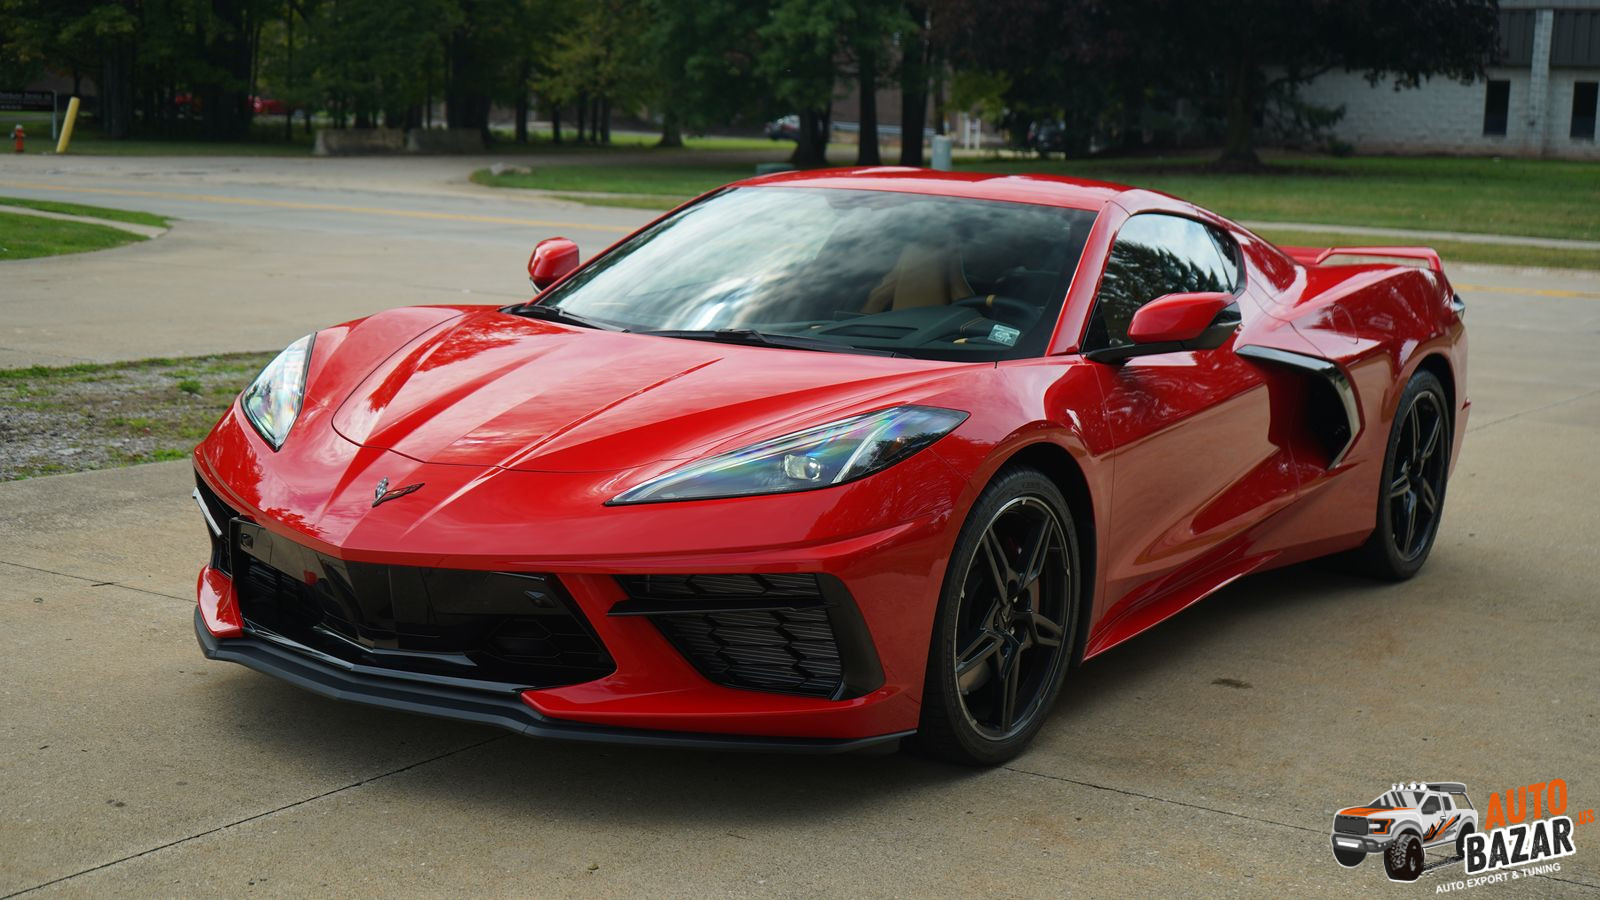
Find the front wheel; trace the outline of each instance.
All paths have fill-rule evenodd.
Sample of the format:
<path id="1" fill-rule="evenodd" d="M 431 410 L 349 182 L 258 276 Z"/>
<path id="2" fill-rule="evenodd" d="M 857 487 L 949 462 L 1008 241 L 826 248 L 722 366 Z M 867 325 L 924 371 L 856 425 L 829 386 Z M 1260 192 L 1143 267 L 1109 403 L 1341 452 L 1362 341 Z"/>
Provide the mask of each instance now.
<path id="1" fill-rule="evenodd" d="M 1407 882 L 1414 881 L 1420 876 L 1424 860 L 1424 851 L 1420 839 L 1409 833 L 1398 837 L 1385 851 L 1385 869 L 1390 880 Z"/>
<path id="2" fill-rule="evenodd" d="M 1016 757 L 1039 730 L 1062 685 L 1073 644 L 1080 592 L 1078 544 L 1074 522 L 1061 492 L 1051 480 L 1035 469 L 1018 467 L 1003 471 L 983 492 L 963 526 L 949 560 L 932 637 L 919 730 L 908 742 L 908 748 L 923 755 L 969 765 L 994 765 Z"/>

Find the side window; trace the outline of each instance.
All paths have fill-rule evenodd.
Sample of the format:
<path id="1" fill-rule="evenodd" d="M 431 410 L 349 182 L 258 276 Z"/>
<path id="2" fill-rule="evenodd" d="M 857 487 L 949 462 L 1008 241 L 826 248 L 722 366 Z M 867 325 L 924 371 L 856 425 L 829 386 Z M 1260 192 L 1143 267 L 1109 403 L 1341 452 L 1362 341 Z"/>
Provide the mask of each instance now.
<path id="1" fill-rule="evenodd" d="M 1440 800 L 1442 805 L 1442 810 L 1448 811 L 1452 809 L 1451 799 L 1447 796 L 1441 796 Z"/>
<path id="2" fill-rule="evenodd" d="M 1421 808 L 1421 814 L 1426 815 L 1430 815 L 1439 812 L 1439 802 L 1437 798 L 1429 797 L 1425 802 Z"/>
<path id="3" fill-rule="evenodd" d="M 1167 294 L 1186 292 L 1232 292 L 1238 287 L 1241 269 L 1238 247 L 1229 235 L 1196 221 L 1172 215 L 1147 213 L 1131 217 L 1123 226 L 1110 251 L 1085 343 L 1085 350 L 1127 345 L 1127 330 L 1133 315 L 1142 305 Z"/>

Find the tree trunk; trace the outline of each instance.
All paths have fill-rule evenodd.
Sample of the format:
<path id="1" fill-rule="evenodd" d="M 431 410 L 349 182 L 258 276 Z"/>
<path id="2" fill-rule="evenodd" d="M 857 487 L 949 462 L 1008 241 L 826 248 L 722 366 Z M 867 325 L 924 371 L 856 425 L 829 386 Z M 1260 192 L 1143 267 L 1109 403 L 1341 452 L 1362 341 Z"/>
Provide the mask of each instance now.
<path id="1" fill-rule="evenodd" d="M 857 166 L 875 166 L 881 164 L 878 136 L 876 93 L 877 85 L 877 62 L 875 50 L 862 53 L 858 68 L 859 116 L 858 149 L 856 161 Z"/>
<path id="2" fill-rule="evenodd" d="M 928 88 L 928 74 L 926 62 L 926 10 L 915 4 L 908 9 L 917 27 L 907 35 L 901 67 L 902 102 L 901 107 L 901 144 L 900 165 L 919 167 L 923 165 L 923 130 L 925 125 Z"/>
<path id="3" fill-rule="evenodd" d="M 819 168 L 827 165 L 825 150 L 826 146 L 822 131 L 822 124 L 826 113 L 818 110 L 803 110 L 798 114 L 799 127 L 795 149 L 790 159 L 791 164 L 798 168 Z"/>
<path id="4" fill-rule="evenodd" d="M 109 40 L 103 59 L 102 79 L 98 85 L 98 101 L 97 116 L 104 137 L 119 139 L 127 138 L 132 131 L 133 106 L 133 50 L 128 40 L 121 38 Z"/>
<path id="5" fill-rule="evenodd" d="M 670 109 L 663 114 L 662 135 L 656 146 L 664 148 L 680 148 L 684 145 L 681 127 L 679 118 L 675 112 Z"/>
<path id="6" fill-rule="evenodd" d="M 561 126 L 561 108 L 559 104 L 551 104 L 552 143 L 559 144 L 563 142 Z"/>
<path id="7" fill-rule="evenodd" d="M 1260 161 L 1253 148 L 1254 84 L 1254 66 L 1245 54 L 1236 50 L 1227 71 L 1225 81 L 1225 102 L 1226 114 L 1225 143 L 1217 165 L 1222 168 L 1247 169 L 1259 167 Z"/>
<path id="8" fill-rule="evenodd" d="M 587 115 L 589 102 L 586 94 L 579 94 L 576 106 L 576 141 L 580 144 L 585 142 Z"/>
<path id="9" fill-rule="evenodd" d="M 601 143 L 608 145 L 611 143 L 611 104 L 608 96 L 602 96 L 599 101 L 599 118 L 601 129 Z"/>
<path id="10" fill-rule="evenodd" d="M 515 141 L 519 144 L 528 144 L 528 131 L 527 122 L 530 106 L 529 99 L 529 83 L 531 76 L 531 62 L 525 57 L 521 62 L 519 69 L 519 80 L 515 108 L 516 121 L 515 126 Z"/>

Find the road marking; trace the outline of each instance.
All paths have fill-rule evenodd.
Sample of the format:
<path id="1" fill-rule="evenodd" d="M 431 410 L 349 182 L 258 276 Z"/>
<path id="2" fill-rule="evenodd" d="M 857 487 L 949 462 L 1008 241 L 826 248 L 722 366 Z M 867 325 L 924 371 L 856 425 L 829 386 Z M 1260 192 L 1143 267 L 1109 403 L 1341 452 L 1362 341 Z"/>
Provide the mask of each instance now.
<path id="1" fill-rule="evenodd" d="M 97 194 L 195 202 L 396 217 L 403 218 L 514 225 L 528 227 L 571 229 L 625 234 L 637 230 L 632 227 L 516 218 L 511 217 L 381 208 L 319 203 L 231 197 L 222 195 L 181 193 L 127 189 L 86 187 L 64 187 L 43 183 L 0 181 L 0 187 L 57 192 Z"/>
<path id="2" fill-rule="evenodd" d="M 1600 299 L 1600 292 L 1595 292 L 1559 289 L 1543 289 L 1486 285 L 1456 284 L 1457 288 L 1462 291 L 1471 291 L 1489 293 L 1518 294 L 1522 295 L 1567 298 Z"/>

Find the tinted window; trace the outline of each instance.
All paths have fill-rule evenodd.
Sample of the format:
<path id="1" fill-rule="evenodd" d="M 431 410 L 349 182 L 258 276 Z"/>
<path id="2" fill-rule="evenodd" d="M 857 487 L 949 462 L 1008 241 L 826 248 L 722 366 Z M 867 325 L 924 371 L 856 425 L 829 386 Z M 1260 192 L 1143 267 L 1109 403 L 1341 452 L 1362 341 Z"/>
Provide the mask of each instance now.
<path id="1" fill-rule="evenodd" d="M 1485 135 L 1505 135 L 1507 131 L 1509 96 L 1509 81 L 1501 80 L 1492 80 L 1487 83 L 1487 89 L 1483 131 Z"/>
<path id="2" fill-rule="evenodd" d="M 983 361 L 1040 355 L 1051 337 L 1095 212 L 1058 207 L 874 190 L 754 187 L 732 190 L 689 207 L 645 229 L 539 298 L 538 302 L 640 332 L 745 329 L 926 358 Z"/>
<path id="3" fill-rule="evenodd" d="M 1239 249 L 1225 232 L 1192 220 L 1163 214 L 1141 214 L 1126 221 L 1112 247 L 1100 285 L 1097 302 L 1085 343 L 1086 349 L 1125 345 L 1131 316 L 1142 305 L 1167 294 L 1187 292 L 1232 292 L 1239 286 Z"/>
<path id="4" fill-rule="evenodd" d="M 1429 815 L 1439 811 L 1439 802 L 1437 798 L 1429 798 L 1421 808 L 1421 813 L 1425 815 Z"/>

